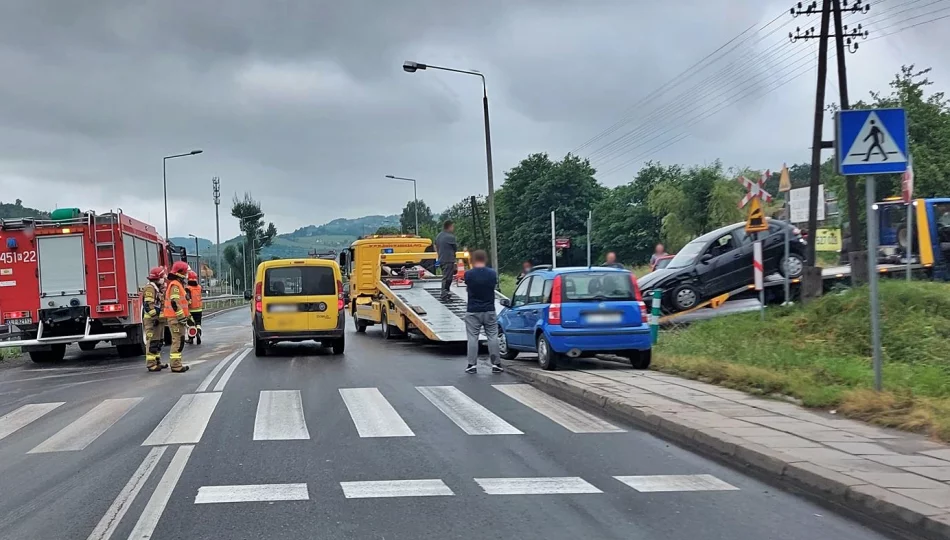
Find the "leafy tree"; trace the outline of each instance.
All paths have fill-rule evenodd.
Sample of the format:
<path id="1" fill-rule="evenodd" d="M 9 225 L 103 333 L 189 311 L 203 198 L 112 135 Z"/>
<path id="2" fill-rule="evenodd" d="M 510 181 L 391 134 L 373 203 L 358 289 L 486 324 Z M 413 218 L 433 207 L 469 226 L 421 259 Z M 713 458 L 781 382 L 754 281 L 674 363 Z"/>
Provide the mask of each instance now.
<path id="1" fill-rule="evenodd" d="M 522 242 L 522 233 L 531 219 L 549 219 L 544 209 L 534 209 L 527 197 L 527 191 L 531 184 L 537 182 L 555 166 L 546 153 L 536 153 L 529 156 L 507 172 L 503 187 L 495 192 L 496 220 L 498 239 L 499 257 L 505 268 L 517 268 L 522 260 L 533 255 L 527 245 L 538 245 L 538 239 Z M 543 214 L 538 218 L 537 214 Z"/>
<path id="2" fill-rule="evenodd" d="M 416 217 L 415 210 L 417 202 L 413 200 L 408 202 L 402 211 L 399 220 L 401 229 L 403 233 L 419 233 L 415 229 Z M 418 206 L 419 210 L 418 215 L 418 220 L 420 231 L 427 226 L 431 227 L 435 225 L 435 220 L 430 207 L 422 200 L 418 200 Z"/>
<path id="3" fill-rule="evenodd" d="M 445 210 L 440 217 L 440 223 L 450 218 L 455 224 L 455 232 L 459 248 L 480 249 L 488 250 L 490 242 L 489 233 L 490 228 L 488 207 L 484 197 L 476 197 L 474 210 L 472 206 L 472 197 L 466 197 Z M 437 224 L 437 229 L 441 231 L 441 226 Z"/>
<path id="4" fill-rule="evenodd" d="M 373 234 L 380 235 L 397 235 L 402 234 L 398 227 L 391 226 L 380 226 Z"/>
<path id="5" fill-rule="evenodd" d="M 263 218 L 264 214 L 258 201 L 254 200 L 249 192 L 245 192 L 242 199 L 235 195 L 233 199 L 231 212 L 232 216 L 238 219 L 240 228 L 245 238 L 245 252 L 254 256 L 248 256 L 249 261 L 253 261 L 254 265 L 248 267 L 248 279 L 253 275 L 257 265 L 261 262 L 258 256 L 262 248 L 270 246 L 273 242 L 277 235 L 277 229 L 272 222 L 268 223 L 265 229 Z M 242 257 L 241 265 L 245 264 Z"/>
<path id="6" fill-rule="evenodd" d="M 678 250 L 693 238 L 721 226 L 742 220 L 743 216 L 736 203 L 742 197 L 742 187 L 733 179 L 726 177 L 721 162 L 717 161 L 711 165 L 692 167 L 668 181 L 659 185 L 651 191 L 648 202 L 650 209 L 654 215 L 662 216 L 661 236 L 669 249 Z"/>
<path id="7" fill-rule="evenodd" d="M 657 185 L 675 180 L 682 173 L 678 166 L 664 167 L 658 163 L 648 162 L 630 183 L 613 188 L 596 206 L 593 212 L 593 241 L 594 253 L 601 257 L 608 251 L 615 251 L 620 261 L 635 263 L 647 261 L 656 243 L 660 241 L 662 218 L 652 213 L 648 205 L 649 194 Z"/>

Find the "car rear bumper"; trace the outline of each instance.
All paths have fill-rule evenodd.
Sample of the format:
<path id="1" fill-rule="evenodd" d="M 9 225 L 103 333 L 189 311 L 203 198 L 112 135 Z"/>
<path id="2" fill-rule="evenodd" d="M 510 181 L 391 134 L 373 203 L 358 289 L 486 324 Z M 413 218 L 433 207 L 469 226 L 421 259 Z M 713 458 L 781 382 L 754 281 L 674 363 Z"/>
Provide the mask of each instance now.
<path id="1" fill-rule="evenodd" d="M 282 331 L 268 331 L 263 329 L 263 324 L 260 314 L 255 314 L 253 327 L 257 339 L 268 341 L 295 341 L 312 340 L 317 341 L 329 339 L 336 339 L 344 337 L 345 329 L 345 315 L 343 311 L 340 311 L 336 328 L 324 330 L 304 330 Z"/>
<path id="2" fill-rule="evenodd" d="M 638 327 L 610 329 L 565 329 L 560 327 L 547 329 L 545 333 L 553 350 L 559 353 L 567 353 L 575 349 L 585 352 L 600 352 L 604 353 L 634 350 L 646 350 L 652 348 L 652 342 L 649 328 L 646 324 Z"/>

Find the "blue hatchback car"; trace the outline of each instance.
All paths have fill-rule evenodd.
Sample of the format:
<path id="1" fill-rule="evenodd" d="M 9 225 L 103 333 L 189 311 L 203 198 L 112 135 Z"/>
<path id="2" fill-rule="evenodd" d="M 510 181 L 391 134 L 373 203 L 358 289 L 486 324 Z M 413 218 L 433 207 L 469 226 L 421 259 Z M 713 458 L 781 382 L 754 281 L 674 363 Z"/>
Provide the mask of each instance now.
<path id="1" fill-rule="evenodd" d="M 505 308 L 499 315 L 499 338 L 500 352 L 503 358 L 513 359 L 521 352 L 536 352 L 542 369 L 555 370 L 561 357 L 577 357 L 598 354 L 614 354 L 626 357 L 635 369 L 647 369 L 651 361 L 652 344 L 645 306 L 635 276 L 627 270 L 603 267 L 568 267 L 533 271 L 519 283 L 511 299 L 502 301 Z"/>

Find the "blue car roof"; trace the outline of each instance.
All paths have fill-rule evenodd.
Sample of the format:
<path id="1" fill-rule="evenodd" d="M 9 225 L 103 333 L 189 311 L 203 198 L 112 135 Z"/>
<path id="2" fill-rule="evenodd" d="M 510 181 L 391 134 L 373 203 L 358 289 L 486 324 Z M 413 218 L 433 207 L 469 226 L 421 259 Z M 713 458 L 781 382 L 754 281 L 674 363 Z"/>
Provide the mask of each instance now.
<path id="1" fill-rule="evenodd" d="M 618 268 L 598 266 L 586 267 L 588 266 L 577 266 L 575 267 L 562 267 L 554 269 L 544 269 L 530 272 L 528 275 L 542 275 L 550 277 L 563 274 L 579 272 L 588 272 L 592 271 L 597 272 L 620 273 L 630 273 L 630 271 L 624 268 Z"/>

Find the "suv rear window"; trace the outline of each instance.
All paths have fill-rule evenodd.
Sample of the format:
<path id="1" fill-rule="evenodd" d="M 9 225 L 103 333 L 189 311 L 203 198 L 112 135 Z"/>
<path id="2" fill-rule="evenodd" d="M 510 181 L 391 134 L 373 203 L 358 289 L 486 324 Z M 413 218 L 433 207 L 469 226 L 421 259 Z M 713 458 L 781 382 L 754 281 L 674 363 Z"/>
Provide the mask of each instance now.
<path id="1" fill-rule="evenodd" d="M 630 274 L 617 272 L 575 272 L 562 275 L 563 284 L 562 291 L 564 301 L 590 301 L 635 300 Z"/>
<path id="2" fill-rule="evenodd" d="M 337 294 L 333 270 L 331 267 L 313 266 L 301 266 L 299 267 L 290 267 L 270 268 L 265 271 L 264 286 L 264 296 L 324 296 Z"/>

